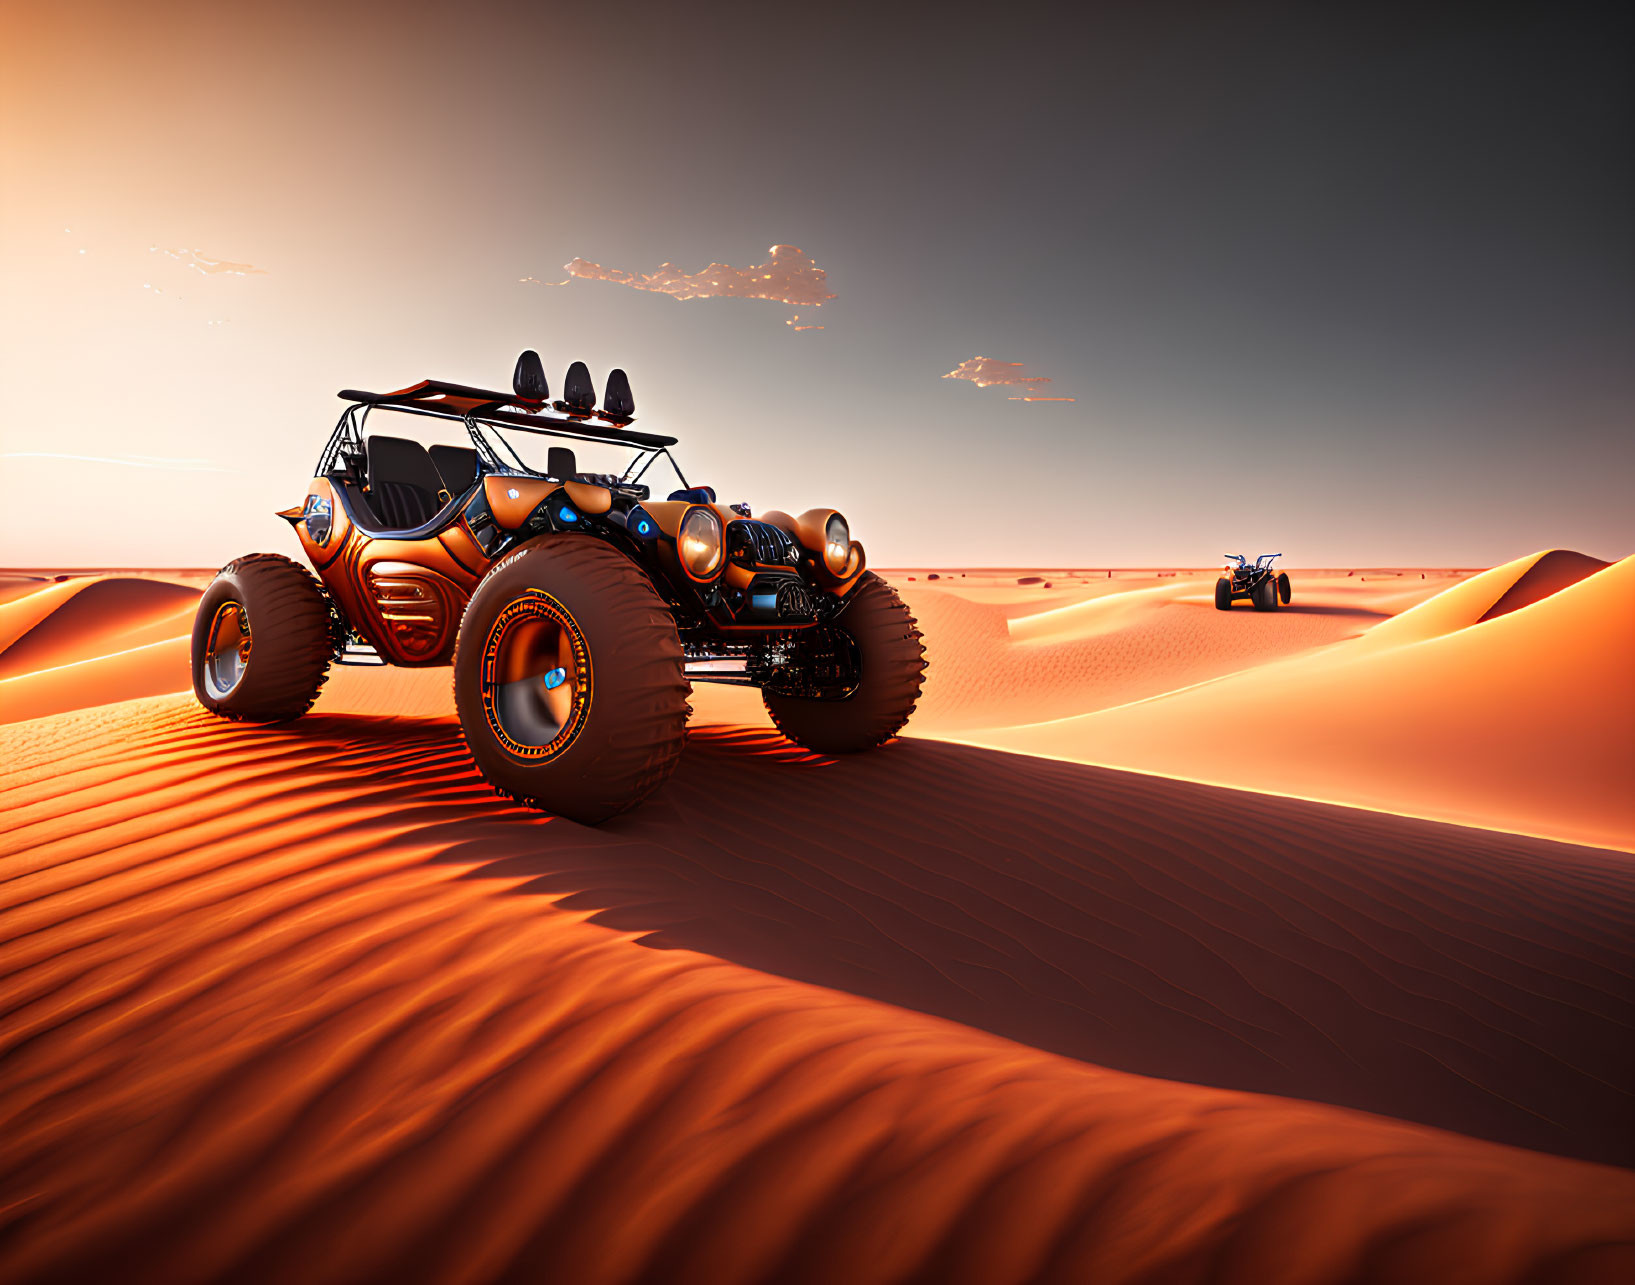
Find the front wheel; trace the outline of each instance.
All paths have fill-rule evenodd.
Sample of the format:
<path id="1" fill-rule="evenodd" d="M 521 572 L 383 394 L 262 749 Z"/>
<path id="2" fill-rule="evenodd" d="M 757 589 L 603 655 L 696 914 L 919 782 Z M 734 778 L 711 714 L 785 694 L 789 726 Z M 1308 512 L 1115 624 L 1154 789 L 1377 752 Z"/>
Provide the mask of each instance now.
<path id="1" fill-rule="evenodd" d="M 1253 606 L 1256 611 L 1271 611 L 1276 609 L 1278 604 L 1276 583 L 1269 577 L 1262 580 L 1254 586 L 1251 592 L 1251 598 Z"/>
<path id="2" fill-rule="evenodd" d="M 522 803 L 586 824 L 596 824 L 639 804 L 673 773 L 683 748 L 690 690 L 674 618 L 643 573 L 620 552 L 585 535 L 562 534 L 543 537 L 496 563 L 473 594 L 460 625 L 454 660 L 454 694 L 462 732 L 479 770 L 495 788 Z"/>
<path id="3" fill-rule="evenodd" d="M 923 682 L 924 649 L 916 621 L 893 588 L 871 572 L 865 574 L 833 626 L 856 647 L 857 685 L 841 699 L 825 699 L 762 691 L 765 704 L 780 733 L 806 749 L 825 754 L 857 753 L 876 747 L 898 733 L 907 722 L 917 702 Z"/>
<path id="4" fill-rule="evenodd" d="M 191 638 L 192 677 L 197 700 L 209 711 L 231 719 L 258 722 L 286 721 L 304 714 L 317 697 L 336 652 L 334 621 L 325 592 L 302 566 L 278 554 L 250 554 L 225 566 L 202 594 Z"/>
<path id="5" fill-rule="evenodd" d="M 1286 573 L 1279 573 L 1277 580 L 1278 595 L 1282 604 L 1287 605 L 1291 602 L 1292 593 L 1290 580 Z"/>
<path id="6" fill-rule="evenodd" d="M 1214 602 L 1216 609 L 1224 611 L 1230 610 L 1233 601 L 1230 580 L 1223 577 L 1218 579 L 1215 587 Z"/>

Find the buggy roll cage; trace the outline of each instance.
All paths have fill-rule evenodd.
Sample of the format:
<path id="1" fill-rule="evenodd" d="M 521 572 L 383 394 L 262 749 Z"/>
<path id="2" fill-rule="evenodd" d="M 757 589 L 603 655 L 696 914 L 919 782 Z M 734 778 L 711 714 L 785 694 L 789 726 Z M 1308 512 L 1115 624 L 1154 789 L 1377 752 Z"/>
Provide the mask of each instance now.
<path id="1" fill-rule="evenodd" d="M 1272 561 L 1281 556 L 1281 553 L 1260 554 L 1253 565 L 1257 570 L 1270 565 Z M 1235 560 L 1240 569 L 1246 565 L 1246 559 L 1244 555 L 1227 553 L 1222 556 L 1229 560 Z"/>
<path id="2" fill-rule="evenodd" d="M 496 430 L 505 427 L 549 437 L 631 447 L 638 451 L 619 478 L 620 485 L 633 486 L 661 456 L 667 459 L 684 488 L 690 484 L 668 448 L 676 443 L 676 438 L 628 429 L 630 419 L 602 412 L 569 419 L 542 414 L 545 404 L 513 395 L 429 380 L 397 392 L 382 394 L 343 389 L 338 395 L 349 403 L 329 438 L 317 464 L 316 476 L 327 475 L 344 452 L 363 453 L 364 427 L 370 412 L 379 407 L 440 419 L 462 421 L 488 472 L 542 476 L 522 460 L 510 442 Z M 590 418 L 603 419 L 607 425 L 589 423 Z"/>

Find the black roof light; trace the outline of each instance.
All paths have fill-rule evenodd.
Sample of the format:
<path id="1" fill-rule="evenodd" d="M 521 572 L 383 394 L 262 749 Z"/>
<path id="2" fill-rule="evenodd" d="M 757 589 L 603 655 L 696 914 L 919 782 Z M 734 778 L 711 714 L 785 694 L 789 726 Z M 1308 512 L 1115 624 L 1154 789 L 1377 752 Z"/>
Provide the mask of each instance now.
<path id="1" fill-rule="evenodd" d="M 616 367 L 609 375 L 603 400 L 603 416 L 624 420 L 628 420 L 634 417 L 634 401 L 628 378 L 625 371 Z"/>
<path id="2" fill-rule="evenodd" d="M 549 396 L 549 388 L 541 359 L 536 351 L 530 349 L 522 352 L 517 361 L 513 376 L 513 390 L 517 396 L 534 401 L 545 401 Z"/>

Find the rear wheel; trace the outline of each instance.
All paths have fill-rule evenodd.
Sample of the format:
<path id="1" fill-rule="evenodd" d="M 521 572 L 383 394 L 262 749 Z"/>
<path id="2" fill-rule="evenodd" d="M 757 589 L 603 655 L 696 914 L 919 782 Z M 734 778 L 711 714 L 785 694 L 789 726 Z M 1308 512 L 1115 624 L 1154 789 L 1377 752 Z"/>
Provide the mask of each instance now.
<path id="1" fill-rule="evenodd" d="M 839 699 L 825 699 L 763 691 L 764 703 L 781 733 L 804 748 L 823 754 L 855 753 L 874 748 L 898 733 L 908 720 L 920 694 L 925 666 L 922 636 L 912 615 L 890 584 L 867 572 L 833 627 L 855 646 L 858 682 L 849 694 Z"/>
<path id="2" fill-rule="evenodd" d="M 1217 610 L 1229 610 L 1232 605 L 1231 583 L 1227 577 L 1222 577 L 1217 580 L 1215 588 L 1214 603 Z"/>
<path id="3" fill-rule="evenodd" d="M 192 673 L 196 697 L 205 708 L 228 718 L 257 722 L 278 722 L 301 716 L 315 701 L 335 654 L 333 619 L 326 594 L 302 566 L 277 554 L 252 554 L 229 563 L 203 592 L 195 619 L 191 644 Z"/>
<path id="4" fill-rule="evenodd" d="M 1282 604 L 1286 605 L 1291 602 L 1292 593 L 1290 580 L 1286 573 L 1279 573 L 1277 580 L 1278 595 Z"/>
<path id="5" fill-rule="evenodd" d="M 1275 582 L 1269 577 L 1262 580 L 1254 586 L 1251 592 L 1251 597 L 1254 609 L 1258 611 L 1268 611 L 1275 610 L 1277 606 L 1277 592 Z"/>
<path id="6" fill-rule="evenodd" d="M 626 556 L 587 536 L 564 534 L 544 537 L 501 560 L 478 586 L 462 618 L 454 659 L 454 696 L 465 740 L 482 774 L 497 789 L 523 803 L 590 825 L 637 806 L 673 772 L 683 748 L 690 690 L 673 617 L 644 574 Z"/>

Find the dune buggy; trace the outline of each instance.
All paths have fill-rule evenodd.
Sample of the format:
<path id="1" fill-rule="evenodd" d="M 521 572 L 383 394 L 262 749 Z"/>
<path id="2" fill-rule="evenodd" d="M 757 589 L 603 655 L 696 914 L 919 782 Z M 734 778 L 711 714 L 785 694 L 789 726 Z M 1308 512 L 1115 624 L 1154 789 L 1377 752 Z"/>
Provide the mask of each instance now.
<path id="1" fill-rule="evenodd" d="M 625 373 L 612 371 L 599 409 L 588 369 L 576 361 L 553 404 L 539 356 L 529 350 L 517 362 L 510 393 L 427 380 L 392 393 L 342 391 L 347 406 L 327 441 L 302 503 L 283 512 L 318 577 L 287 557 L 252 553 L 225 566 L 202 596 L 192 636 L 193 687 L 204 707 L 230 718 L 269 723 L 298 717 L 312 705 L 333 663 L 452 667 L 455 705 L 465 740 L 482 775 L 505 795 L 566 817 L 592 824 L 638 804 L 672 773 L 683 748 L 691 681 L 756 686 L 782 734 L 810 750 L 830 754 L 864 751 L 893 737 L 908 720 L 922 687 L 923 649 L 915 621 L 892 588 L 866 569 L 865 552 L 834 508 L 752 516 L 747 504 L 720 505 L 710 486 L 690 485 L 668 452 L 676 439 L 634 430 L 634 404 Z M 582 472 L 572 442 L 632 455 L 620 473 Z M 463 442 L 429 447 L 390 429 L 428 419 Z M 656 501 L 644 479 L 661 460 L 681 485 Z M 528 462 L 522 449 L 533 436 L 554 439 L 542 461 Z"/>
<path id="2" fill-rule="evenodd" d="M 1271 611 L 1291 601 L 1291 585 L 1286 573 L 1273 573 L 1272 562 L 1282 554 L 1260 554 L 1252 565 L 1240 554 L 1223 554 L 1231 565 L 1226 566 L 1215 587 L 1215 607 L 1219 610 L 1229 610 L 1235 600 L 1248 598 L 1257 611 Z"/>

